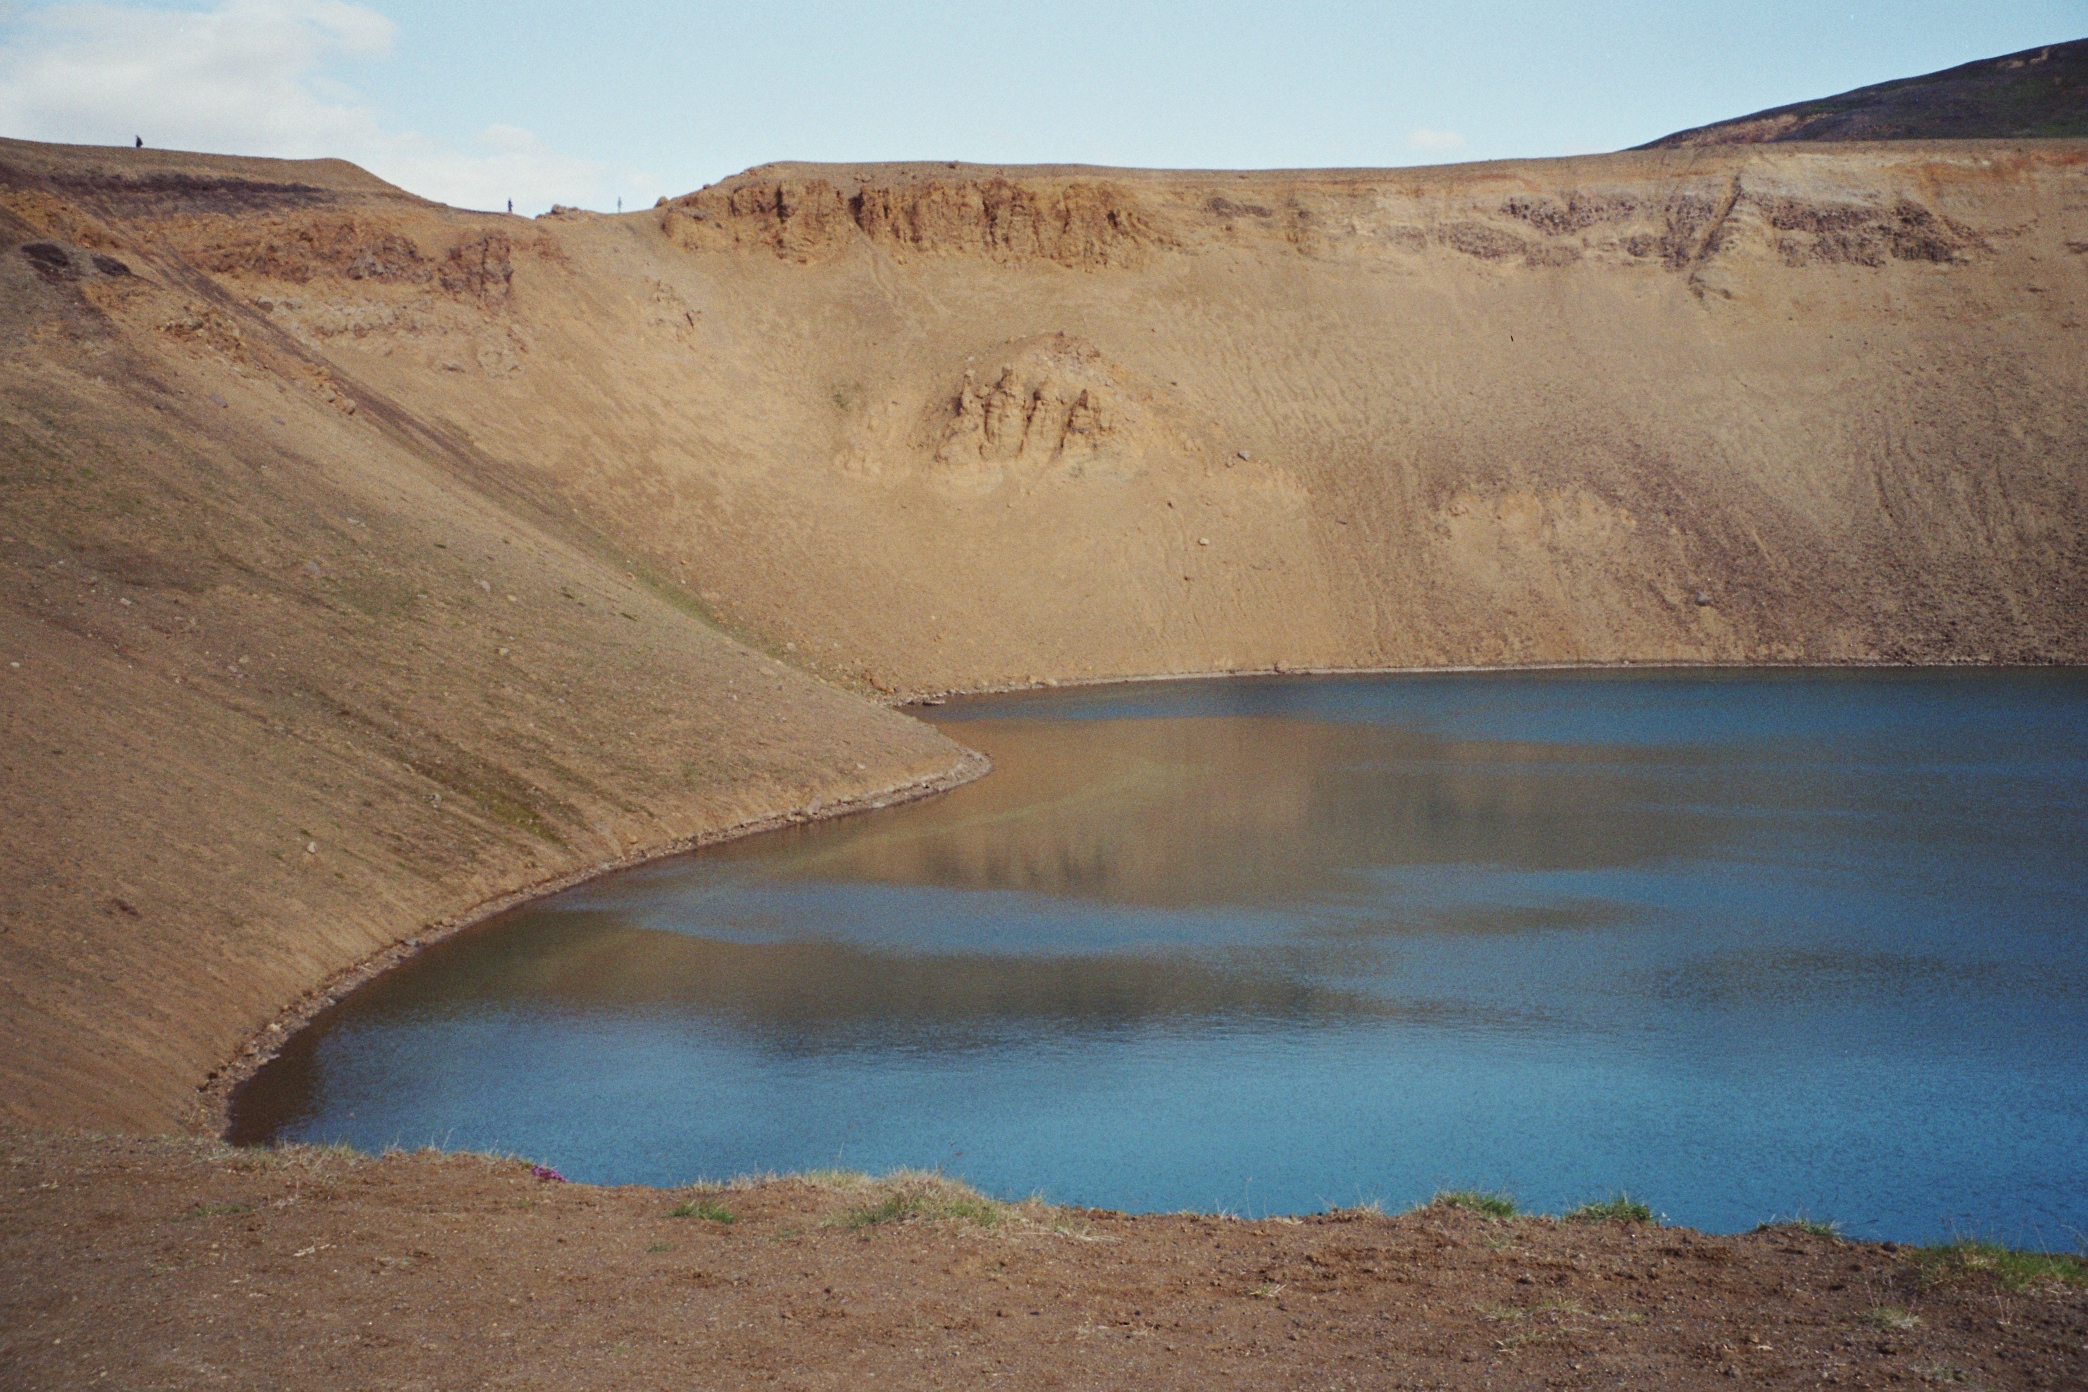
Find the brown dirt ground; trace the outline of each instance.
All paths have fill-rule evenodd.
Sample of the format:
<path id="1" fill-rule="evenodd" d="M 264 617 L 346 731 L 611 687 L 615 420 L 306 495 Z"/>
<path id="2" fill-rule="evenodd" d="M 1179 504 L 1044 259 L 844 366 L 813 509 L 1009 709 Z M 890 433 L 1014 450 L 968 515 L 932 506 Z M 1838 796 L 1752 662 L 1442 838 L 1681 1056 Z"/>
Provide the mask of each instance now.
<path id="1" fill-rule="evenodd" d="M 1474 1388 L 1807 1386 L 2076 1388 L 2088 1384 L 2088 1291 L 2069 1285 L 2011 1292 L 1985 1276 L 1931 1284 L 1903 1251 L 1780 1228 L 1727 1239 L 1636 1223 L 1493 1219 L 1439 1205 L 1390 1218 L 1361 1210 L 1264 1221 L 1010 1206 L 987 1226 L 970 1217 L 913 1216 L 852 1228 L 849 1219 L 899 1196 L 963 1202 L 927 1178 L 891 1184 L 789 1178 L 703 1194 L 736 1221 L 669 1216 L 697 1193 L 540 1182 L 525 1162 L 423 1153 L 366 1158 L 308 1149 L 253 1152 L 187 1139 L 84 1140 L 18 1132 L 5 1137 L 0 1200 L 0 1384 L 18 1388 L 1128 1387 Z"/>

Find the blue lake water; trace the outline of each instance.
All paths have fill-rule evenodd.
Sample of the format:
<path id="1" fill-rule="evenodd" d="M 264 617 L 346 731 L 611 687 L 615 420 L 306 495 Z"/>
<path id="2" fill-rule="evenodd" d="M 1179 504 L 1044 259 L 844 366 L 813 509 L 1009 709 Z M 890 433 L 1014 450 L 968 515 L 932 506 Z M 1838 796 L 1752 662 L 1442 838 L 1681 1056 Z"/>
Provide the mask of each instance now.
<path id="1" fill-rule="evenodd" d="M 1836 1220 L 1853 1235 L 1921 1241 L 1956 1231 L 2069 1250 L 2088 1226 L 2088 673 L 1891 672 L 1485 674 L 1156 683 L 959 701 L 925 714 L 997 762 L 987 779 L 929 801 L 765 836 L 601 879 L 442 943 L 353 995 L 303 1033 L 236 1098 L 234 1137 L 518 1151 L 584 1181 L 665 1184 L 767 1170 L 938 1166 L 992 1193 L 1130 1210 L 1308 1211 L 1372 1200 L 1399 1207 L 1446 1188 L 1496 1188 L 1549 1212 L 1625 1188 L 1674 1221 L 1725 1232 L 1784 1215 Z"/>

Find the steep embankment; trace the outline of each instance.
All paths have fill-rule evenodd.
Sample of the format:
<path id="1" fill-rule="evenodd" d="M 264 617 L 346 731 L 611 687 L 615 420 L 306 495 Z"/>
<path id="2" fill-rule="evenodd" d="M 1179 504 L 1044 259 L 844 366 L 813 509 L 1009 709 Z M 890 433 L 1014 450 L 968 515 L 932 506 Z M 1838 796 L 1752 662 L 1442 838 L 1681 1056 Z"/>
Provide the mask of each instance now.
<path id="1" fill-rule="evenodd" d="M 892 690 L 1232 668 L 1581 661 L 2077 660 L 2082 657 L 2088 370 L 2080 329 L 2088 287 L 2088 145 L 2060 143 L 1667 152 L 1421 171 L 1182 175 L 1064 169 L 768 167 L 640 216 L 551 218 L 538 231 L 563 253 L 517 270 L 513 316 L 473 338 L 398 317 L 416 292 L 363 282 L 287 287 L 263 270 L 228 269 L 223 283 L 400 400 L 464 426 L 482 449 L 816 672 Z M 182 230 L 195 255 L 231 235 L 230 221 Z"/>
<path id="2" fill-rule="evenodd" d="M 349 963 L 510 889 L 765 815 L 951 772 L 960 752 L 931 732 L 847 694 L 1185 671 L 1526 661 L 2079 660 L 2088 655 L 2088 354 L 2088 144 L 2045 142 L 1693 150 L 1428 170 L 1236 174 L 921 166 L 763 168 L 646 213 L 523 220 L 429 206 L 348 168 L 1 143 L 0 351 L 5 351 L 7 739 L 6 1105 L 24 1120 L 166 1126 L 199 1080 L 284 1003 Z M 702 621 L 706 612 L 792 667 L 767 661 Z"/>
<path id="3" fill-rule="evenodd" d="M 2040 47 L 1770 109 L 1669 135 L 1640 148 L 1797 141 L 1852 141 L 2088 137 L 2088 38 Z"/>

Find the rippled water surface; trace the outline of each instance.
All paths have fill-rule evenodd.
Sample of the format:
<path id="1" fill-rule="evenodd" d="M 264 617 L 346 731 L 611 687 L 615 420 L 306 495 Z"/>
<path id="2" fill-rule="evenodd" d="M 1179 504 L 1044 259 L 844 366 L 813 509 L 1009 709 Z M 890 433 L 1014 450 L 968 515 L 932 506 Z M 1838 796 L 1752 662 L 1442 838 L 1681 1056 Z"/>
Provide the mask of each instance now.
<path id="1" fill-rule="evenodd" d="M 1167 683 L 959 702 L 927 714 L 997 763 L 987 779 L 928 802 L 765 836 L 597 881 L 435 947 L 325 1015 L 240 1095 L 238 1136 L 520 1151 L 580 1180 L 662 1183 L 754 1171 L 939 1165 L 991 1192 L 1126 1209 L 1297 1212 L 1373 1199 L 1400 1206 L 1447 1187 L 1497 1188 L 1546 1210 L 1626 1187 L 1678 1222 L 1729 1231 L 1778 1215 L 1836 1219 L 1856 1234 L 1919 1240 L 1952 1229 L 2070 1248 L 2088 1210 L 2088 677 L 2037 673 L 1520 674 Z"/>

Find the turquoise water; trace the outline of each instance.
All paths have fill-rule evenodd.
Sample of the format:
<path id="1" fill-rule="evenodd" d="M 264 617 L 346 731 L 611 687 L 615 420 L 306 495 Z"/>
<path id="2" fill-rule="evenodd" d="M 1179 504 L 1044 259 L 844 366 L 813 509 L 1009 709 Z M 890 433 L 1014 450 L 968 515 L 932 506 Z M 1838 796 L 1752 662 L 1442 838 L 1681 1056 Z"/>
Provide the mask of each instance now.
<path id="1" fill-rule="evenodd" d="M 771 1169 L 940 1167 L 993 1193 L 1124 1209 L 1295 1213 L 1371 1200 L 1405 1206 L 1443 1188 L 1496 1188 L 1547 1211 L 1627 1188 L 1675 1221 L 1723 1232 L 1784 1215 L 1836 1220 L 1853 1234 L 1920 1241 L 1953 1231 L 2071 1249 L 2088 1220 L 2088 676 L 2076 672 L 1464 674 L 1160 683 L 962 701 L 924 714 L 997 761 L 994 775 L 936 800 L 753 839 L 602 879 L 443 943 L 340 1003 L 236 1098 L 235 1136 L 518 1151 L 584 1181 L 666 1183 Z"/>

